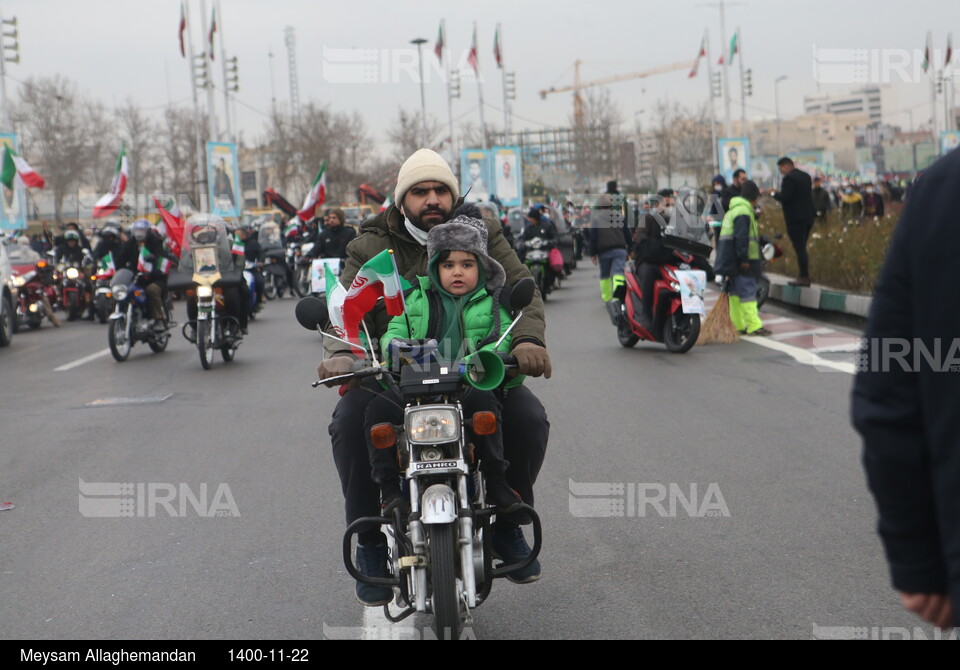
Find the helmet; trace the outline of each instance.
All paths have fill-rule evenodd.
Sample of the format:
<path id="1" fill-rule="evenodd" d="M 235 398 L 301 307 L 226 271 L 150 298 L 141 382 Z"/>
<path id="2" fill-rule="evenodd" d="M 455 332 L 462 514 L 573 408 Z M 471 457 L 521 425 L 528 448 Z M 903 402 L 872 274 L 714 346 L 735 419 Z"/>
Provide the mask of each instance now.
<path id="1" fill-rule="evenodd" d="M 150 223 L 144 219 L 139 219 L 134 221 L 131 228 L 134 238 L 138 241 L 146 240 L 147 234 L 151 227 Z"/>
<path id="2" fill-rule="evenodd" d="M 194 243 L 197 244 L 203 245 L 216 243 L 218 235 L 216 227 L 209 225 L 202 225 L 200 226 L 194 227 L 191 233 L 191 238 Z"/>
<path id="3" fill-rule="evenodd" d="M 119 232 L 115 227 L 109 226 L 104 228 L 101 232 L 101 237 L 105 237 L 111 235 L 115 237 L 119 237 Z"/>
<path id="4" fill-rule="evenodd" d="M 67 230 L 64 235 L 64 240 L 66 241 L 73 240 L 79 242 L 80 236 L 78 232 L 74 230 Z"/>

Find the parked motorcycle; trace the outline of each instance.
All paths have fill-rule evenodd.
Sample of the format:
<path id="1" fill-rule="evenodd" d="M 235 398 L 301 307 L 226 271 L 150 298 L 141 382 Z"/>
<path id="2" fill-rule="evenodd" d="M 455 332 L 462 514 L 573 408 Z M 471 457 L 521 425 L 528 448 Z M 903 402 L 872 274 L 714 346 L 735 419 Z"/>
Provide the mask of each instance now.
<path id="1" fill-rule="evenodd" d="M 496 415 L 487 411 L 464 417 L 461 399 L 472 388 L 491 390 L 501 386 L 507 367 L 517 365 L 512 357 L 487 351 L 474 353 L 455 366 L 436 361 L 436 340 L 393 340 L 394 364 L 389 370 L 374 362 L 371 367 L 324 382 L 379 377 L 405 408 L 403 425 L 378 424 L 370 433 L 378 449 L 396 446 L 410 513 L 395 509 L 392 517 L 361 517 L 347 528 L 343 541 L 343 559 L 349 575 L 364 583 L 395 588 L 397 604 L 406 609 L 394 617 L 385 605 L 384 614 L 395 623 L 417 612 L 433 614 L 437 639 L 459 639 L 462 626 L 472 622 L 472 611 L 489 597 L 494 580 L 529 566 L 539 555 L 542 539 L 540 518 L 532 508 L 519 502 L 515 510 L 525 512 L 532 520 L 534 539 L 531 555 L 518 564 L 493 567 L 491 518 L 497 510 L 485 504 L 485 483 L 465 428 L 470 427 L 475 434 L 486 435 L 496 431 Z M 362 574 L 353 562 L 353 537 L 373 525 L 387 526 L 391 578 L 376 578 Z M 302 326 L 314 331 L 327 313 L 316 298 L 306 298 L 298 303 L 297 316 Z M 528 279 L 515 285 L 510 304 L 516 313 L 532 299 L 535 284 Z"/>
<path id="2" fill-rule="evenodd" d="M 163 328 L 159 330 L 151 327 L 146 289 L 141 284 L 146 275 L 124 268 L 114 274 L 111 281 L 110 291 L 115 304 L 114 312 L 109 316 L 108 340 L 110 351 L 115 360 L 119 362 L 127 361 L 133 346 L 138 342 L 146 342 L 154 353 L 160 353 L 166 349 L 171 335 L 170 330 L 176 326 L 172 315 L 173 305 L 168 299 L 163 306 L 164 317 Z"/>
<path id="3" fill-rule="evenodd" d="M 703 310 L 702 288 L 705 283 L 705 272 L 701 282 L 698 278 L 699 299 L 688 300 L 686 306 L 681 298 L 681 283 L 691 278 L 683 275 L 690 272 L 693 255 L 677 250 L 673 250 L 676 263 L 659 266 L 660 275 L 654 283 L 653 321 L 645 327 L 642 322 L 642 289 L 633 261 L 628 261 L 625 270 L 625 284 L 618 289 L 609 308 L 616 323 L 618 341 L 624 348 L 634 347 L 640 340 L 662 342 L 672 353 L 684 353 L 694 346 L 699 335 Z"/>
<path id="4" fill-rule="evenodd" d="M 55 327 L 60 327 L 61 323 L 54 313 L 59 302 L 60 294 L 57 284 L 57 274 L 48 260 L 40 260 L 33 264 L 13 266 L 12 286 L 17 291 L 16 302 L 16 318 L 14 322 L 14 332 L 24 325 L 31 329 L 39 329 L 43 319 L 45 315 Z"/>

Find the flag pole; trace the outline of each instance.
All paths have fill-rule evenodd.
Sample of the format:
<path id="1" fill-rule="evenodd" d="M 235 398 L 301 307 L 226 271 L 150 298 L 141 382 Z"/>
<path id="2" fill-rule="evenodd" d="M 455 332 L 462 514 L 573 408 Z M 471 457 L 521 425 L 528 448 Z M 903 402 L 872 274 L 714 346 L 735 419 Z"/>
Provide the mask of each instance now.
<path id="1" fill-rule="evenodd" d="M 403 313 L 407 324 L 408 332 L 412 333 L 412 327 L 407 310 L 402 284 L 402 277 L 400 276 L 393 249 L 388 249 L 389 254 L 393 267 L 394 273 L 397 279 L 397 283 L 400 288 L 400 296 L 403 309 Z"/>
<path id="2" fill-rule="evenodd" d="M 198 199 L 196 205 L 204 212 L 208 210 L 206 199 L 207 195 L 207 179 L 200 125 L 199 101 L 197 92 L 196 75 L 196 64 L 192 39 L 192 24 L 189 14 L 189 2 L 183 2 L 182 6 L 186 22 L 186 41 L 188 50 L 193 108 L 196 151 Z M 175 201 L 179 194 L 175 194 Z"/>
<path id="3" fill-rule="evenodd" d="M 711 138 L 712 146 L 711 153 L 713 160 L 714 174 L 719 174 L 719 168 L 718 149 L 716 133 L 716 115 L 713 90 L 712 65 L 709 41 L 709 32 L 705 28 L 704 37 L 707 65 L 707 74 L 709 93 L 708 99 L 710 108 L 711 120 Z"/>
<path id="4" fill-rule="evenodd" d="M 482 147 L 485 151 L 488 147 L 487 136 L 487 132 L 484 115 L 484 107 L 481 78 L 479 72 L 479 50 L 477 46 L 476 31 L 476 22 L 474 22 L 473 42 L 472 47 L 476 53 L 475 58 L 475 78 L 477 83 L 479 104 L 479 111 L 482 136 L 483 136 Z"/>
<path id="5" fill-rule="evenodd" d="M 235 136 L 231 128 L 230 93 L 228 79 L 228 66 L 223 29 L 223 19 L 220 0 L 214 0 L 215 4 L 217 30 L 220 35 L 220 47 L 221 53 L 224 94 L 225 115 L 226 133 L 225 138 L 229 141 L 235 142 Z M 236 119 L 233 119 L 233 123 L 236 124 Z"/>

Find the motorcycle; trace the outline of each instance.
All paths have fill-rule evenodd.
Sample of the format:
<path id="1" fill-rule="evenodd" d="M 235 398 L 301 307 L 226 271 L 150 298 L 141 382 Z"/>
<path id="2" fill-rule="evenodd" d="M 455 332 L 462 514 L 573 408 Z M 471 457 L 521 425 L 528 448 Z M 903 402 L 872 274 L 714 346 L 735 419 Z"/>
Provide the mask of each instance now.
<path id="1" fill-rule="evenodd" d="M 147 293 L 141 283 L 145 275 L 125 268 L 114 273 L 109 290 L 116 307 L 109 318 L 108 337 L 109 349 L 114 359 L 118 362 L 126 361 L 130 354 L 133 346 L 138 342 L 146 342 L 154 353 L 161 353 L 166 349 L 171 335 L 169 330 L 176 326 L 172 316 L 173 306 L 168 298 L 163 307 L 163 330 L 157 330 L 147 325 L 150 320 Z"/>
<path id="2" fill-rule="evenodd" d="M 292 277 L 291 290 L 299 299 L 310 295 L 309 284 L 310 259 L 304 257 L 304 253 L 299 242 L 288 242 L 286 249 L 286 260 L 288 271 L 288 277 Z"/>
<path id="3" fill-rule="evenodd" d="M 93 302 L 95 313 L 100 324 L 106 324 L 110 315 L 115 311 L 116 303 L 111 289 L 112 283 L 112 279 L 117 272 L 112 268 L 105 268 L 101 267 L 94 277 L 94 289 Z"/>
<path id="4" fill-rule="evenodd" d="M 194 287 L 186 292 L 189 299 L 196 295 L 197 319 L 185 322 L 182 331 L 184 338 L 197 346 L 202 367 L 205 371 L 211 369 L 214 358 L 214 350 L 219 350 L 224 362 L 231 362 L 242 339 L 239 319 L 224 314 L 223 288 L 238 286 L 243 280 L 242 273 L 232 271 L 220 272 L 217 243 L 203 244 L 193 243 L 188 250 L 184 249 L 183 254 L 191 253 L 193 272 L 192 277 L 178 272 L 179 278 L 190 279 L 186 284 Z M 192 230 L 184 232 L 184 239 L 202 227 L 193 227 L 188 223 Z M 206 226 L 205 230 L 213 230 L 214 226 Z M 221 231 L 219 235 L 225 235 L 225 231 Z"/>
<path id="5" fill-rule="evenodd" d="M 85 249 L 83 261 L 65 260 L 57 266 L 57 273 L 61 279 L 61 302 L 68 316 L 68 321 L 73 321 L 81 317 L 88 305 L 89 297 L 89 288 L 88 279 L 91 275 L 94 263 L 91 255 Z"/>
<path id="6" fill-rule="evenodd" d="M 542 540 L 541 522 L 534 509 L 520 502 L 512 510 L 525 512 L 532 520 L 534 539 L 531 554 L 520 563 L 493 567 L 491 518 L 497 510 L 485 504 L 485 483 L 464 427 L 470 427 L 476 435 L 495 433 L 497 415 L 484 411 L 465 418 L 460 400 L 470 389 L 493 390 L 501 385 L 508 367 L 517 365 L 514 357 L 485 350 L 469 355 L 456 366 L 436 361 L 436 340 L 395 340 L 391 343 L 393 367 L 387 370 L 374 359 L 371 367 L 313 384 L 315 388 L 322 383 L 379 377 L 404 407 L 403 425 L 379 424 L 370 431 L 377 448 L 396 447 L 410 514 L 395 508 L 392 515 L 357 519 L 345 531 L 342 548 L 345 567 L 352 577 L 364 583 L 395 588 L 397 605 L 405 609 L 396 616 L 384 605 L 385 617 L 396 623 L 415 613 L 433 613 L 436 639 L 459 639 L 463 625 L 472 625 L 472 611 L 489 598 L 494 580 L 529 566 L 539 556 Z M 373 525 L 387 527 L 390 579 L 362 575 L 352 559 L 353 536 Z M 317 298 L 308 297 L 297 303 L 297 320 L 311 331 L 321 327 L 327 311 Z M 534 294 L 535 284 L 528 278 L 518 283 L 511 294 L 511 307 L 516 315 L 511 329 Z"/>
<path id="7" fill-rule="evenodd" d="M 674 249 L 675 264 L 659 266 L 659 275 L 654 284 L 653 322 L 646 329 L 641 323 L 642 305 L 642 289 L 633 261 L 628 261 L 625 270 L 625 284 L 618 288 L 609 307 L 617 329 L 618 342 L 625 348 L 633 347 L 641 340 L 663 343 L 671 353 L 685 353 L 691 349 L 699 336 L 703 309 L 702 287 L 705 282 L 705 272 L 699 284 L 699 295 L 688 301 L 681 300 L 681 282 L 687 281 L 693 259 L 691 254 Z"/>
<path id="8" fill-rule="evenodd" d="M 265 252 L 263 269 L 264 279 L 264 294 L 268 301 L 283 297 L 284 292 L 288 286 L 288 270 L 286 260 L 286 253 L 284 249 L 270 249 Z"/>
<path id="9" fill-rule="evenodd" d="M 553 269 L 550 262 L 550 252 L 555 248 L 555 244 L 546 238 L 535 237 L 522 243 L 525 250 L 523 261 L 531 273 L 544 301 L 546 301 L 548 295 L 558 283 L 559 275 Z"/>
<path id="10" fill-rule="evenodd" d="M 47 260 L 40 260 L 31 265 L 14 265 L 11 285 L 17 291 L 16 304 L 16 315 L 13 328 L 15 333 L 23 324 L 32 330 L 41 328 L 42 320 L 45 315 L 55 327 L 60 327 L 61 323 L 54 313 L 55 306 L 59 304 L 60 293 L 57 288 L 57 275 L 52 265 Z"/>

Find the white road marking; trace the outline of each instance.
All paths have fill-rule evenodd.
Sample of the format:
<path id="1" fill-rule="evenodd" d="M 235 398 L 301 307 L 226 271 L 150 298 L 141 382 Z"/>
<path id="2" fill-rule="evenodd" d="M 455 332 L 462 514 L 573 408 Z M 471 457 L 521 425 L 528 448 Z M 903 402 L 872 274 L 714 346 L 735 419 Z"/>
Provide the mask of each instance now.
<path id="1" fill-rule="evenodd" d="M 822 335 L 836 332 L 829 328 L 819 328 L 800 331 L 794 331 L 782 333 L 778 333 L 771 336 L 771 339 L 778 340 L 790 339 L 792 338 L 811 335 Z"/>
<path id="2" fill-rule="evenodd" d="M 859 351 L 862 346 L 860 342 L 854 342 L 814 348 L 809 350 L 812 353 L 818 354 L 823 353 L 853 353 Z"/>
<path id="3" fill-rule="evenodd" d="M 856 374 L 856 366 L 852 363 L 848 363 L 826 360 L 807 350 L 765 337 L 759 336 L 741 336 L 743 340 L 789 355 L 801 364 L 830 369 L 851 374 Z"/>
<path id="4" fill-rule="evenodd" d="M 772 319 L 763 319 L 764 326 L 785 323 L 794 321 L 794 319 L 783 317 Z"/>
<path id="5" fill-rule="evenodd" d="M 67 371 L 80 366 L 97 359 L 105 356 L 110 355 L 110 349 L 108 348 L 103 350 L 54 369 L 55 372 Z"/>

